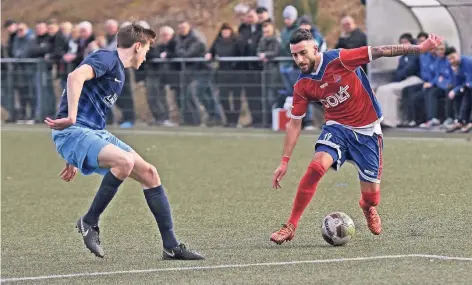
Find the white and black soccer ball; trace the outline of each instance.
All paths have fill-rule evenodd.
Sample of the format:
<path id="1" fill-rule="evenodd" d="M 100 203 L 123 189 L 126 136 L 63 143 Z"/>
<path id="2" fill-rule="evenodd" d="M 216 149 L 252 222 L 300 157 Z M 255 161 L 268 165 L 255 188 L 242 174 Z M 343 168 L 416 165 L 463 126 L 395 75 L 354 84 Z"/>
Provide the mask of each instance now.
<path id="1" fill-rule="evenodd" d="M 322 236 L 325 241 L 331 245 L 336 246 L 340 246 L 344 245 L 350 241 L 355 232 L 355 226 L 353 220 L 346 214 L 342 212 L 333 212 L 326 216 L 323 220 L 321 228 L 322 228 Z"/>

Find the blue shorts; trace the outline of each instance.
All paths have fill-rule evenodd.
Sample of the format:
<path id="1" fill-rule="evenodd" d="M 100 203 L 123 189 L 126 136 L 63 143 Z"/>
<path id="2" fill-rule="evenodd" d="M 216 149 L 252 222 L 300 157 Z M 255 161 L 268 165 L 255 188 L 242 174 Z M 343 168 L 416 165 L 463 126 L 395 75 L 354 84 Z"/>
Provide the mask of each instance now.
<path id="1" fill-rule="evenodd" d="M 93 173 L 97 173 L 103 175 L 107 173 L 109 169 L 99 167 L 98 156 L 101 150 L 108 144 L 112 144 L 125 151 L 130 152 L 132 148 L 117 138 L 106 130 L 95 130 L 75 125 L 61 131 L 55 130 L 52 131 L 52 137 L 57 151 L 66 162 L 78 168 L 83 175 L 89 175 Z"/>
<path id="2" fill-rule="evenodd" d="M 357 133 L 340 125 L 325 125 L 315 145 L 315 152 L 325 152 L 331 155 L 334 161 L 332 168 L 337 171 L 347 161 L 353 163 L 357 169 L 359 174 L 359 180 L 367 182 L 380 183 L 382 172 L 382 159 L 383 143 L 382 136 L 376 134 L 370 136 Z"/>

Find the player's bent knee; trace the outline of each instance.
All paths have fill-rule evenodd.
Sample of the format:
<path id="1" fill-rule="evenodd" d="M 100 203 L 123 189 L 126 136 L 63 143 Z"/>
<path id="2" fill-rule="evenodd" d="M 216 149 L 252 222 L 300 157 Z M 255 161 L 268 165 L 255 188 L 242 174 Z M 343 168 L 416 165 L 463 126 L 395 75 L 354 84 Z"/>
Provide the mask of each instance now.
<path id="1" fill-rule="evenodd" d="M 312 160 L 308 167 L 308 168 L 310 172 L 319 176 L 323 176 L 327 170 L 320 162 L 316 160 Z"/>
<path id="2" fill-rule="evenodd" d="M 334 162 L 333 158 L 329 153 L 325 152 L 316 152 L 312 161 L 313 164 L 315 162 L 323 168 L 325 172 L 329 169 Z"/>
<path id="3" fill-rule="evenodd" d="M 145 189 L 157 187 L 157 186 L 161 185 L 161 183 L 159 175 L 155 166 L 148 164 L 146 168 L 145 174 L 144 177 L 144 181 L 141 182 L 143 186 Z"/>

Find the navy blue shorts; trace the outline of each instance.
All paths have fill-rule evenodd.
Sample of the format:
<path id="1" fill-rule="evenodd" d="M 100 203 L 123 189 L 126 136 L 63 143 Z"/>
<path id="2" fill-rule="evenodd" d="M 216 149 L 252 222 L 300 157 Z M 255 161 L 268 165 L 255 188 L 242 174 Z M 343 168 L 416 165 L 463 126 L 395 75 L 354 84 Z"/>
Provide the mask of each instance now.
<path id="1" fill-rule="evenodd" d="M 103 175 L 107 173 L 109 169 L 99 167 L 98 156 L 101 150 L 108 144 L 112 144 L 125 151 L 130 152 L 132 148 L 117 138 L 106 130 L 95 130 L 75 125 L 63 130 L 52 130 L 52 137 L 57 151 L 66 162 L 78 168 L 83 175 L 89 175 L 93 173 L 97 173 Z"/>
<path id="2" fill-rule="evenodd" d="M 376 134 L 370 136 L 357 133 L 340 125 L 325 125 L 315 145 L 315 152 L 325 152 L 331 155 L 334 161 L 332 168 L 337 171 L 347 161 L 353 163 L 357 169 L 359 174 L 359 180 L 367 182 L 380 183 L 382 172 L 382 157 L 383 143 L 382 136 Z"/>

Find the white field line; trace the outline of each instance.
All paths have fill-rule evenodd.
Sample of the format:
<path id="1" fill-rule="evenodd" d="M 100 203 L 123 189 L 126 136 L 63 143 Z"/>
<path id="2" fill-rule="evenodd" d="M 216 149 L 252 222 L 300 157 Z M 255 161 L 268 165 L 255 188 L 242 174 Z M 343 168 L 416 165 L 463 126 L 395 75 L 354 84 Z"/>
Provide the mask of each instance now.
<path id="1" fill-rule="evenodd" d="M 158 268 L 152 269 L 132 270 L 101 272 L 88 272 L 59 275 L 50 275 L 27 277 L 7 278 L 1 279 L 1 283 L 25 281 L 34 281 L 65 278 L 76 278 L 88 276 L 105 276 L 123 274 L 151 273 L 160 272 L 190 271 L 205 270 L 228 269 L 256 267 L 265 267 L 289 265 L 306 264 L 336 263 L 358 261 L 367 261 L 387 259 L 416 258 L 461 261 L 467 261 L 472 262 L 472 258 L 460 257 L 453 257 L 437 255 L 415 254 L 410 254 L 406 255 L 388 255 L 380 256 L 360 257 L 350 258 L 328 259 L 309 260 L 301 261 L 274 262 L 264 263 L 238 264 L 229 264 L 205 266 L 179 267 L 169 268 Z"/>
<path id="2" fill-rule="evenodd" d="M 113 129 L 109 131 L 113 134 L 120 135 L 155 135 L 178 136 L 214 137 L 247 137 L 260 138 L 283 137 L 285 133 L 256 132 L 258 131 L 250 132 L 240 132 L 212 131 L 203 132 L 186 129 L 177 130 L 177 131 L 171 129 L 167 130 L 151 130 Z M 443 141 L 466 142 L 467 136 L 461 137 L 416 137 L 390 136 L 387 134 L 384 140 L 417 141 Z M 47 128 L 26 128 L 20 127 L 8 126 L 0 128 L 2 132 L 27 132 L 40 133 L 51 132 L 51 130 Z M 301 137 L 313 137 L 315 140 L 319 133 L 314 133 L 302 132 Z"/>

